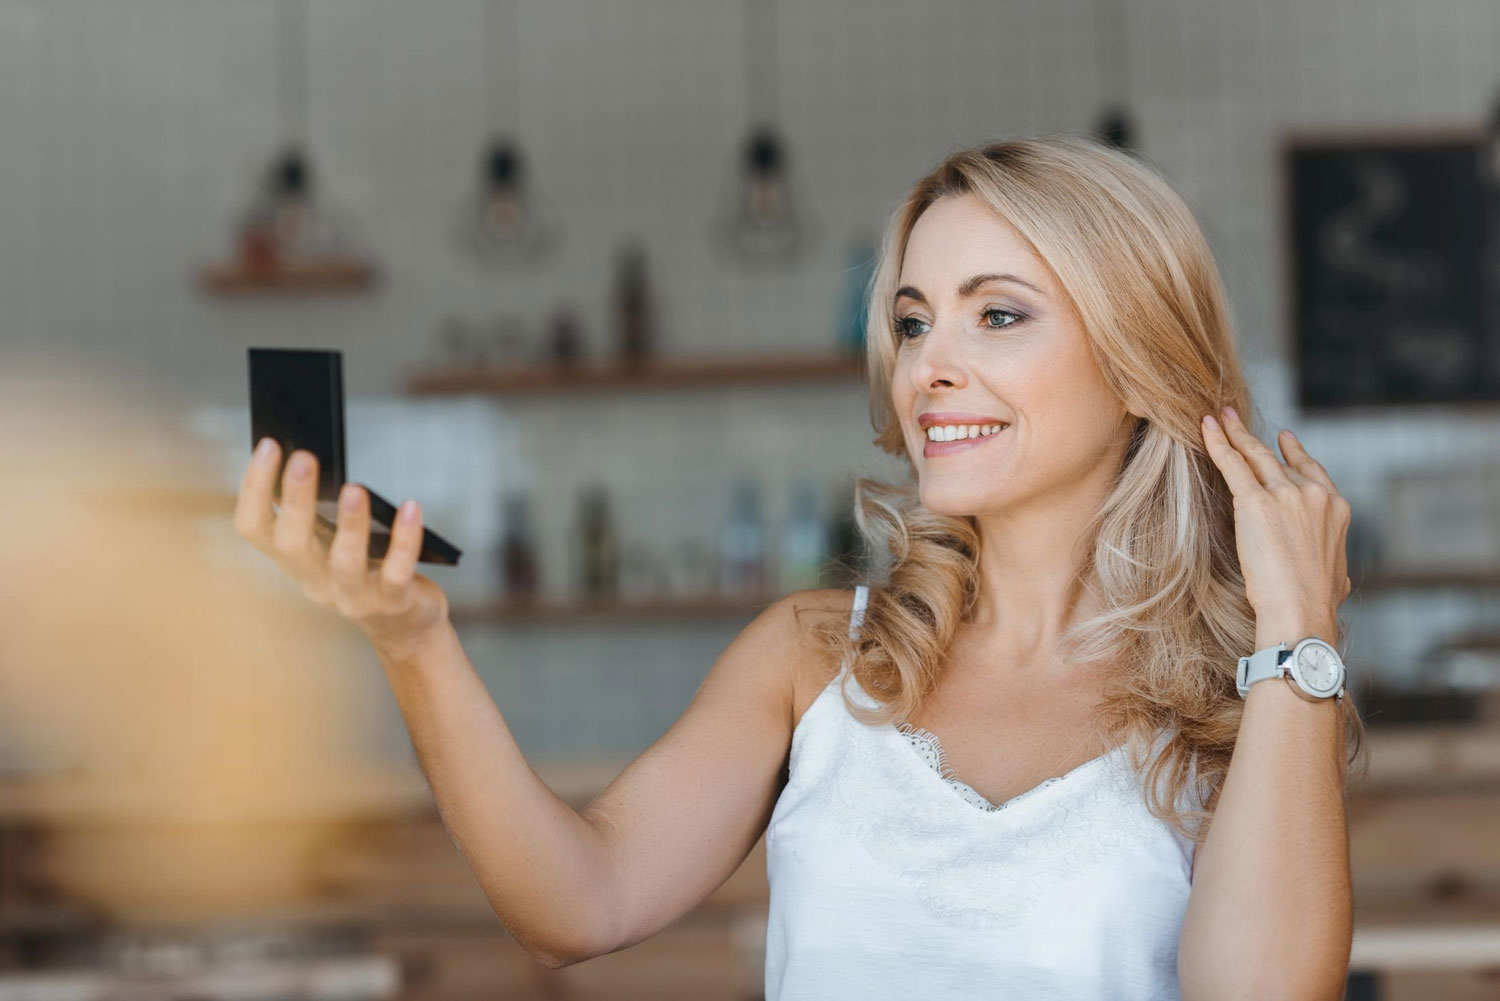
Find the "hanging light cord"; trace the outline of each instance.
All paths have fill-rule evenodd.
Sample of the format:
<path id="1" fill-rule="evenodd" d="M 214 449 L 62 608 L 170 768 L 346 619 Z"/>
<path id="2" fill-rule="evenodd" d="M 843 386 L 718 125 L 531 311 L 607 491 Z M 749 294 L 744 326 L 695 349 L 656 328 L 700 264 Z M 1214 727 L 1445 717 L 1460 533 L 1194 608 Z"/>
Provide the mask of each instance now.
<path id="1" fill-rule="evenodd" d="M 275 11 L 276 22 L 277 106 L 282 142 L 304 148 L 309 134 L 308 107 L 308 12 L 305 0 L 280 0 Z"/>
<path id="2" fill-rule="evenodd" d="M 518 128 L 516 120 L 519 100 L 520 72 L 517 60 L 518 46 L 514 45 L 518 19 L 517 0 L 483 0 L 483 37 L 485 49 L 484 80 L 487 122 L 494 135 L 501 135 Z M 506 5 L 503 13 L 498 9 L 501 2 Z"/>
<path id="3" fill-rule="evenodd" d="M 1096 0 L 1096 24 L 1097 56 L 1099 65 L 1105 69 L 1105 105 L 1123 109 L 1127 106 L 1129 58 L 1129 38 L 1127 32 L 1125 9 L 1126 0 Z"/>
<path id="4" fill-rule="evenodd" d="M 777 58 L 776 45 L 776 22 L 774 0 L 745 0 L 745 47 L 746 89 L 750 104 L 751 126 L 771 125 L 777 110 L 776 73 Z"/>

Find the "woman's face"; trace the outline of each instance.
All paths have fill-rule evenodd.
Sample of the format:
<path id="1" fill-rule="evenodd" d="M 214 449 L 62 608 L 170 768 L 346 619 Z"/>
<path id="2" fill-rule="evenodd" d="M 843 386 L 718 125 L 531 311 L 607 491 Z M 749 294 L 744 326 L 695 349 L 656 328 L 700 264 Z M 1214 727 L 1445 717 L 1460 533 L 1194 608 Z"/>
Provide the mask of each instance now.
<path id="1" fill-rule="evenodd" d="M 1090 354 L 1081 320 L 1067 303 L 1047 268 L 1010 224 L 972 194 L 940 198 L 919 216 L 907 243 L 892 312 L 898 343 L 892 391 L 894 406 L 919 478 L 921 503 L 932 512 L 951 515 L 980 515 L 1018 510 L 1022 505 L 1054 504 L 1078 490 L 1082 482 L 1109 479 L 1119 467 L 1135 420 L 1104 384 Z M 1007 425 L 996 434 L 945 444 L 928 440 L 927 425 L 979 426 L 987 433 L 996 424 Z"/>

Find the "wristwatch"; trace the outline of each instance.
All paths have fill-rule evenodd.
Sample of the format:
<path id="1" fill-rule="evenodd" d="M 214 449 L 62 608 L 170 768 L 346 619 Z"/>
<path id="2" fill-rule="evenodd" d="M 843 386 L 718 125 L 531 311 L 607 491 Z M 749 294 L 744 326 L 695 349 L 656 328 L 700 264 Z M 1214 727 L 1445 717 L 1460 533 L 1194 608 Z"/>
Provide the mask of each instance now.
<path id="1" fill-rule="evenodd" d="M 1284 642 L 1239 658 L 1237 674 L 1238 693 L 1243 699 L 1253 683 L 1271 678 L 1285 677 L 1292 688 L 1304 699 L 1315 702 L 1330 698 L 1343 699 L 1345 692 L 1345 667 L 1339 654 L 1331 644 L 1317 637 L 1307 637 L 1298 642 L 1289 650 Z"/>

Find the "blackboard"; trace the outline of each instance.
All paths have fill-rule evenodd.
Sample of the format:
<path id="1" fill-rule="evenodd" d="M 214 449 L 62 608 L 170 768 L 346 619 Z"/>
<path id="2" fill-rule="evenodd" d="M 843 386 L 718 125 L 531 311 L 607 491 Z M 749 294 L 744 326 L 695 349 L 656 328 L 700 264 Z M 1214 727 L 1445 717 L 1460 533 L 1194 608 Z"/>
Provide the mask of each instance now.
<path id="1" fill-rule="evenodd" d="M 1290 236 L 1291 320 L 1299 403 L 1305 410 L 1500 400 L 1500 198 L 1481 170 L 1480 134 L 1417 139 L 1392 137 L 1290 140 L 1284 147 Z"/>

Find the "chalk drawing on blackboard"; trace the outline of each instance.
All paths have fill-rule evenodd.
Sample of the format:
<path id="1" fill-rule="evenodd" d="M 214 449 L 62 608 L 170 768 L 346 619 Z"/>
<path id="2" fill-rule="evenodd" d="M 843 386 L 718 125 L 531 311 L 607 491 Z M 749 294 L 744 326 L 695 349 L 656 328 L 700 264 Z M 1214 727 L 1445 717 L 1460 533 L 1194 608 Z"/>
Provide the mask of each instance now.
<path id="1" fill-rule="evenodd" d="M 1482 183 L 1476 140 L 1300 143 L 1288 146 L 1294 337 L 1299 403 L 1309 408 L 1500 400 L 1500 336 L 1494 311 L 1487 308 L 1499 268 L 1485 265 L 1495 253 L 1495 193 Z"/>

